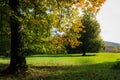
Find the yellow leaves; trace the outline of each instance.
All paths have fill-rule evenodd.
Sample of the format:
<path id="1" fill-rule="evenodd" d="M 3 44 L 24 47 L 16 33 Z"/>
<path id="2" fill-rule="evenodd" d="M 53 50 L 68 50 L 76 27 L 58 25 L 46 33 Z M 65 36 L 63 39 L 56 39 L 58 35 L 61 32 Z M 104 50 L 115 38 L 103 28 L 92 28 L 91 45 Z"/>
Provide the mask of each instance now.
<path id="1" fill-rule="evenodd" d="M 39 22 L 39 21 L 35 19 L 31 19 L 31 22 L 34 24 L 38 24 Z"/>
<path id="2" fill-rule="evenodd" d="M 73 27 L 72 27 L 75 33 L 81 33 L 79 32 L 83 31 L 83 28 L 85 28 L 85 25 L 84 27 L 80 21 L 78 22 L 73 22 Z"/>
<path id="3" fill-rule="evenodd" d="M 90 4 L 90 2 L 86 1 L 85 6 L 89 6 Z"/>
<path id="4" fill-rule="evenodd" d="M 75 3 L 73 4 L 74 6 L 74 8 L 80 9 L 85 8 L 85 0 L 75 0 Z"/>
<path id="5" fill-rule="evenodd" d="M 58 44 L 62 42 L 63 41 L 62 37 L 58 36 L 57 35 L 54 39 L 53 37 L 52 43 L 54 44 Z"/>
<path id="6" fill-rule="evenodd" d="M 90 7 L 88 10 L 91 12 L 94 12 L 95 10 L 95 8 L 94 7 Z"/>
<path id="7" fill-rule="evenodd" d="M 77 8 L 83 8 L 84 7 L 84 3 L 80 2 L 82 3 L 77 3 L 75 4 Z"/>
<path id="8" fill-rule="evenodd" d="M 22 30 L 19 30 L 24 32 L 26 28 L 26 27 L 27 26 L 23 25 L 22 24 L 21 29 Z"/>
<path id="9" fill-rule="evenodd" d="M 75 27 L 77 28 L 74 28 L 74 30 L 77 34 L 78 33 L 83 30 L 83 29 L 79 27 Z"/>
<path id="10" fill-rule="evenodd" d="M 99 3 L 103 3 L 107 0 L 99 0 Z"/>
<path id="11" fill-rule="evenodd" d="M 42 0 L 45 2 L 47 2 L 47 0 Z"/>
<path id="12" fill-rule="evenodd" d="M 68 33 L 69 31 L 69 29 L 60 27 L 56 27 L 58 28 L 58 31 Z"/>
<path id="13" fill-rule="evenodd" d="M 90 12 L 94 13 L 98 13 L 98 11 L 99 11 L 101 7 L 104 3 L 106 0 L 84 0 L 85 2 L 84 1 L 85 6 L 82 8 L 85 14 L 86 13 Z"/>
<path id="14" fill-rule="evenodd" d="M 79 26 L 82 28 L 86 28 L 87 27 L 83 25 Z"/>
<path id="15" fill-rule="evenodd" d="M 69 41 L 72 48 L 76 48 L 75 47 L 80 45 L 82 43 L 77 40 L 78 39 L 73 38 L 69 38 L 69 40 L 67 41 Z"/>
<path id="16" fill-rule="evenodd" d="M 45 23 L 46 25 L 48 21 L 46 19 L 42 19 L 40 20 L 36 19 L 32 18 L 34 19 L 30 19 L 30 23 L 31 22 L 36 25 L 43 24 L 45 25 Z"/>
<path id="17" fill-rule="evenodd" d="M 60 36 L 56 36 L 54 37 L 50 39 L 49 38 L 49 43 L 50 41 L 53 45 L 57 47 L 57 49 L 61 49 L 64 45 L 63 46 L 65 39 L 62 37 Z"/>

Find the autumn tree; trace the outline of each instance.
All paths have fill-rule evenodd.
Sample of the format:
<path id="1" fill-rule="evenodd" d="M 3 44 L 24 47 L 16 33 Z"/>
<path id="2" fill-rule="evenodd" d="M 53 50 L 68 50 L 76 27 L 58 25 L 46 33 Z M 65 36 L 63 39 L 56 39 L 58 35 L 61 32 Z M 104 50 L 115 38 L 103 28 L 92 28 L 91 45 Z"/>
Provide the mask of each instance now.
<path id="1" fill-rule="evenodd" d="M 64 38 L 59 36 L 56 38 L 60 41 L 56 41 L 56 44 L 61 45 L 60 40 L 63 42 L 70 42 L 70 45 L 73 47 L 77 46 L 81 43 L 76 39 L 80 37 L 77 33 L 81 32 L 83 27 L 80 20 L 81 20 L 81 16 L 77 15 L 79 14 L 78 9 L 82 9 L 81 10 L 84 14 L 88 10 L 91 11 L 99 11 L 100 7 L 101 7 L 105 0 L 95 0 L 97 1 L 89 0 L 60 0 L 62 1 L 56 0 L 42 0 L 44 1 L 36 0 L 9 0 L 9 4 L 4 4 L 7 5 L 8 5 L 10 9 L 9 13 L 10 19 L 11 37 L 11 54 L 10 63 L 9 67 L 3 72 L 11 73 L 15 73 L 21 71 L 25 71 L 27 68 L 27 66 L 24 52 L 23 51 L 23 46 L 25 47 L 29 45 L 29 42 L 32 44 L 35 44 L 36 47 L 39 47 L 40 44 L 38 43 L 43 42 L 41 43 L 49 42 L 49 41 L 53 42 L 55 39 L 47 36 L 49 36 L 47 32 L 50 32 L 52 28 L 53 27 L 57 29 L 58 29 L 58 31 L 66 33 Z M 2 0 L 3 3 L 5 1 L 3 0 Z M 24 44 L 24 42 L 28 44 Z M 75 34 L 71 33 L 74 32 Z M 37 34 L 34 33 L 37 32 Z M 85 9 L 87 8 L 87 10 Z M 5 0 L 6 1 L 8 0 Z"/>

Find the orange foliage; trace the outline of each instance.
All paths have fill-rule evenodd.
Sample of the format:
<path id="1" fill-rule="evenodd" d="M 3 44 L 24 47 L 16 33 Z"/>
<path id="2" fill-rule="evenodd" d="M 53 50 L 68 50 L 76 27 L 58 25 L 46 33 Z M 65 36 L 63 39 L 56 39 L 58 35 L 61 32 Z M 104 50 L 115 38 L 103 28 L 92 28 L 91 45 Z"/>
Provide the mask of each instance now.
<path id="1" fill-rule="evenodd" d="M 82 29 L 86 27 L 82 25 L 81 20 L 81 16 L 82 15 L 78 16 L 79 14 L 78 9 L 80 9 L 83 14 L 86 12 L 90 12 L 97 13 L 100 9 L 102 5 L 106 0 L 69 0 L 71 1 L 67 0 L 41 0 L 43 1 L 35 0 L 31 1 L 33 0 L 28 1 L 30 0 L 25 0 L 26 4 L 35 4 L 38 6 L 36 10 L 41 12 L 45 12 L 47 10 L 51 12 L 49 14 L 45 14 L 44 16 L 44 14 L 40 15 L 38 13 L 38 15 L 43 17 L 39 17 L 41 18 L 37 20 L 35 19 L 30 19 L 31 22 L 36 25 L 37 24 L 41 25 L 42 26 L 41 29 L 44 30 L 44 28 L 47 32 L 48 28 L 49 25 L 50 27 L 50 25 L 56 28 L 57 28 L 58 31 L 63 32 L 67 34 L 64 38 L 64 36 L 58 36 L 58 35 L 49 39 L 49 41 L 53 44 L 58 45 L 60 47 L 64 46 L 63 45 L 63 43 L 71 43 L 69 44 L 73 47 L 77 46 L 81 44 L 82 43 L 77 40 L 77 38 L 81 37 L 80 36 L 80 32 L 86 32 Z M 40 6 L 36 4 L 40 3 L 41 3 Z M 75 8 L 71 7 L 74 6 L 75 6 Z M 44 31 L 42 31 L 44 32 L 46 32 Z"/>

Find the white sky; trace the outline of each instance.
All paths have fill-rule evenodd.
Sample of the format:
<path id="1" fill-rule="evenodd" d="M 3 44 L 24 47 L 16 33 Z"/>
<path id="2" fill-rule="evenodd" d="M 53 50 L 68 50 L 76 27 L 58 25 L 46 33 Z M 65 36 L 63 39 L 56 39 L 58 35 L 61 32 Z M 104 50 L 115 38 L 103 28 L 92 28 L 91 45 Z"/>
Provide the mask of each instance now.
<path id="1" fill-rule="evenodd" d="M 97 20 L 98 20 L 101 26 L 101 36 L 103 39 L 103 40 L 107 41 L 116 42 L 120 43 L 120 0 L 106 0 L 105 4 L 103 5 L 100 11 L 97 16 Z"/>

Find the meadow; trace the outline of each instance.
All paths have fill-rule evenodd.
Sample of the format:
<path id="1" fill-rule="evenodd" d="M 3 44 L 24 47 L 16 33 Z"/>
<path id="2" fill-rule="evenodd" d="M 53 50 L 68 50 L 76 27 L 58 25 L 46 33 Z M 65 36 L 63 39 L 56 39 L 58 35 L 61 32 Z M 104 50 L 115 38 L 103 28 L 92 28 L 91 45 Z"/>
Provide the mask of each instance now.
<path id="1" fill-rule="evenodd" d="M 120 61 L 120 53 L 100 53 L 92 54 L 94 53 L 90 53 L 86 56 L 81 56 L 81 54 L 48 54 L 32 55 L 27 57 L 27 63 L 29 66 L 28 71 L 25 73 L 19 74 L 14 75 L 0 76 L 0 80 L 120 80 L 120 69 L 115 69 L 118 67 L 116 66 L 115 65 L 113 69 L 113 65 L 117 64 L 118 61 Z M 0 59 L 0 70 L 4 69 L 5 68 L 9 65 L 9 58 L 8 58 L 1 56 Z"/>

